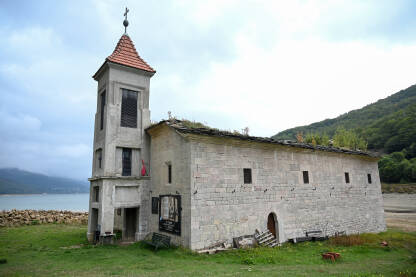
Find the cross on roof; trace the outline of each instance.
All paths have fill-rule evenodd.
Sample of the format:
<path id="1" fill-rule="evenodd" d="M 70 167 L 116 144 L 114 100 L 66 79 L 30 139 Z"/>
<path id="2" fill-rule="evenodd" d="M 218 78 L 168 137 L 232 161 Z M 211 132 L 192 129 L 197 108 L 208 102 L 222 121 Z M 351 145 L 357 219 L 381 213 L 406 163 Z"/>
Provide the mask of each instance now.
<path id="1" fill-rule="evenodd" d="M 123 22 L 124 28 L 125 26 L 125 34 L 127 33 L 126 31 L 127 27 L 129 24 L 129 23 L 127 19 L 127 15 L 129 11 L 129 10 L 126 6 L 125 12 L 124 14 L 125 18 Z"/>

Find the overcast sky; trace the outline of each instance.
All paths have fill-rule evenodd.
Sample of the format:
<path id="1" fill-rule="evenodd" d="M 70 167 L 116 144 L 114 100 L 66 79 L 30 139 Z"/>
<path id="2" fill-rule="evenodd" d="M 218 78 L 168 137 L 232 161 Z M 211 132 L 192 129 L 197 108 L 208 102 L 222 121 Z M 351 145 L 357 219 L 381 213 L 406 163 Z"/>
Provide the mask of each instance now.
<path id="1" fill-rule="evenodd" d="M 124 30 L 122 26 L 124 7 L 130 8 L 128 32 L 140 54 L 157 72 L 151 80 L 150 98 L 151 118 L 156 121 L 166 118 L 168 110 L 177 117 L 200 121 L 214 127 L 230 130 L 241 130 L 248 125 L 251 135 L 270 136 L 285 129 L 335 117 L 350 110 L 360 108 L 416 83 L 416 1 L 334 1 L 193 1 L 35 1 L 1 0 L 0 5 L 0 167 L 14 167 L 54 175 L 85 179 L 91 175 L 91 168 L 94 115 L 96 107 L 96 83 L 91 77 L 114 48 Z"/>

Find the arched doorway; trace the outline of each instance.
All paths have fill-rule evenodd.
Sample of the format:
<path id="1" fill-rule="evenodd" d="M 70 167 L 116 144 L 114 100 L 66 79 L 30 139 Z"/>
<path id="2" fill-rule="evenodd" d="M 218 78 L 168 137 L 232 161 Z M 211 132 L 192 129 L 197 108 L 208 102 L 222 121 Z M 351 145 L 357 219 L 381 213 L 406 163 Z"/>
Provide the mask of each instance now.
<path id="1" fill-rule="evenodd" d="M 272 233 L 274 237 L 278 239 L 278 222 L 275 214 L 274 213 L 270 213 L 268 216 L 267 225 L 268 230 Z"/>

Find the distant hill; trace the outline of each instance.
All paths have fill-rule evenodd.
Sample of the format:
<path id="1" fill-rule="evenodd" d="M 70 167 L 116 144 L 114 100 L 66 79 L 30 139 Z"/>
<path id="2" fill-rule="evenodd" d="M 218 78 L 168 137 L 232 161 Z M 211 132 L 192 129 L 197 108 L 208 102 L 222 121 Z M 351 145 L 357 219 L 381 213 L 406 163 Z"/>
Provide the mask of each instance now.
<path id="1" fill-rule="evenodd" d="M 87 181 L 76 180 L 67 178 L 49 176 L 37 173 L 30 172 L 14 168 L 4 168 L 0 170 L 0 194 L 26 194 L 49 193 L 84 193 L 89 191 L 89 186 Z"/>
<path id="2" fill-rule="evenodd" d="M 368 141 L 368 149 L 373 150 L 378 150 L 389 153 L 400 151 L 409 146 L 416 141 L 416 84 L 404 90 L 402 90 L 384 99 L 379 100 L 360 109 L 354 110 L 339 116 L 333 119 L 328 119 L 308 125 L 289 129 L 272 136 L 275 139 L 281 139 L 296 140 L 296 134 L 301 132 L 305 135 L 309 133 L 327 134 L 331 138 L 339 126 L 349 130 L 354 130 Z"/>

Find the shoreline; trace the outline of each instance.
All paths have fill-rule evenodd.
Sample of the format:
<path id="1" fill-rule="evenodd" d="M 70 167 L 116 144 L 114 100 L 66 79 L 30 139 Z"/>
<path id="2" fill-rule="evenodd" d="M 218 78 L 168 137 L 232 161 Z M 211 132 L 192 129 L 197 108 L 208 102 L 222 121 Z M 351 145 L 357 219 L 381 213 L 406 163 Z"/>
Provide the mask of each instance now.
<path id="1" fill-rule="evenodd" d="M 16 194 L 0 194 L 0 198 L 2 196 L 31 196 L 54 195 L 74 195 L 85 194 L 89 194 L 89 192 L 84 192 L 80 193 L 34 193 Z"/>
<path id="2" fill-rule="evenodd" d="M 35 225 L 53 223 L 78 224 L 87 224 L 88 220 L 88 212 L 79 212 L 63 210 L 32 210 L 34 209 L 18 210 L 14 209 L 9 211 L 0 211 L 0 227 L 12 227 L 26 225 Z"/>

